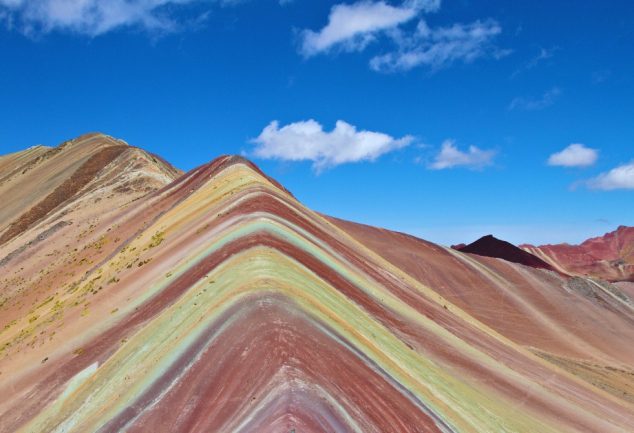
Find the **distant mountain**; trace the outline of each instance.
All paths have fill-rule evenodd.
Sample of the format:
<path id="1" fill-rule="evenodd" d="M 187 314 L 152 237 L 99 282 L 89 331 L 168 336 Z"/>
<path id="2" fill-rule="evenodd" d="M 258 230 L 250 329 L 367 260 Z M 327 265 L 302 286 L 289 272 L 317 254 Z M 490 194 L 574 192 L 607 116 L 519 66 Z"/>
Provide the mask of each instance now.
<path id="1" fill-rule="evenodd" d="M 102 134 L 92 133 L 63 143 L 57 147 L 51 148 L 40 146 L 0 157 L 0 195 L 3 201 L 0 211 L 0 245 L 4 244 L 56 214 L 71 212 L 68 206 L 91 204 L 92 210 L 110 206 L 116 203 L 115 196 L 127 202 L 164 186 L 179 176 L 181 172 L 159 158 L 140 149 L 128 145 L 124 142 Z"/>
<path id="2" fill-rule="evenodd" d="M 510 243 L 496 238 L 492 235 L 486 235 L 468 245 L 461 244 L 451 247 L 465 253 L 476 254 L 482 256 L 498 258 L 536 268 L 553 270 L 552 266 L 530 253 L 521 249 Z"/>
<path id="3" fill-rule="evenodd" d="M 634 227 L 619 226 L 615 231 L 607 233 L 602 236 L 589 239 L 578 245 L 561 244 L 536 246 L 530 245 L 520 245 L 522 249 L 540 258 L 562 272 L 574 275 L 588 275 L 610 281 L 634 281 Z"/>
<path id="4" fill-rule="evenodd" d="M 246 158 L 223 155 L 184 174 L 156 156 L 107 135 L 91 133 L 53 148 L 38 147 L 0 157 L 0 372 L 0 432 L 209 432 L 272 433 L 363 432 L 386 433 L 535 432 L 634 432 L 634 334 L 634 290 L 630 283 L 611 284 L 582 277 L 571 278 L 511 262 L 510 257 L 536 264 L 532 256 L 502 241 L 487 237 L 472 248 L 480 253 L 495 250 L 505 260 L 463 253 L 404 234 L 329 217 L 312 211 Z"/>

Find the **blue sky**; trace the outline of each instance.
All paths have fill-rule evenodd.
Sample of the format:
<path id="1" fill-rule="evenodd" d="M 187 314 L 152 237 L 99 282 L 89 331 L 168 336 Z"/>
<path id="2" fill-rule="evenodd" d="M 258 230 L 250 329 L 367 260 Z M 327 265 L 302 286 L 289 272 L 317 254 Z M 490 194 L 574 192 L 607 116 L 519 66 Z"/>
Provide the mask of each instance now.
<path id="1" fill-rule="evenodd" d="M 629 1 L 527 1 L 407 0 L 401 1 L 231 0 L 0 0 L 0 154 L 39 144 L 54 145 L 88 131 L 102 131 L 159 154 L 185 171 L 225 153 L 245 153 L 311 208 L 335 216 L 403 231 L 444 244 L 470 241 L 489 232 L 515 243 L 577 242 L 623 225 L 634 225 L 634 5 Z"/>

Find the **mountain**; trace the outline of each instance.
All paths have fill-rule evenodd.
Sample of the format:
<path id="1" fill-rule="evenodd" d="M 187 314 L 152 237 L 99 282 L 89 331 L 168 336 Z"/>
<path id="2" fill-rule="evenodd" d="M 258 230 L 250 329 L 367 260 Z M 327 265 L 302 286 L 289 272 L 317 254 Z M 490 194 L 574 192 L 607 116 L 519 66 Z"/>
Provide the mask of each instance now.
<path id="1" fill-rule="evenodd" d="M 0 245 L 4 244 L 53 216 L 68 213 L 75 206 L 90 207 L 89 212 L 93 212 L 101 207 L 98 203 L 106 198 L 102 205 L 118 205 L 121 200 L 130 201 L 172 181 L 182 173 L 170 165 L 140 149 L 129 146 L 124 142 L 102 134 L 87 134 L 74 140 L 68 141 L 55 148 L 39 146 L 20 152 L 0 157 L 0 196 L 3 200 L 3 205 L 0 209 Z"/>
<path id="2" fill-rule="evenodd" d="M 553 270 L 553 267 L 534 255 L 517 247 L 511 243 L 498 239 L 491 235 L 486 235 L 468 245 L 464 245 L 453 246 L 452 248 L 465 253 L 475 254 L 488 257 L 494 257 L 536 268 Z"/>
<path id="3" fill-rule="evenodd" d="M 39 159 L 51 150 L 42 149 L 2 158 L 2 176 L 21 176 L 19 183 L 31 192 L 1 220 L 6 233 L 17 224 L 22 227 L 0 246 L 0 423 L 0 432 L 117 432 L 122 431 L 201 432 L 629 432 L 634 430 L 634 370 L 634 305 L 627 294 L 628 288 L 580 277 L 572 278 L 495 258 L 462 253 L 408 235 L 325 216 L 308 209 L 279 184 L 242 157 L 223 156 L 182 175 L 161 160 L 128 145 L 118 156 L 84 167 L 100 147 L 93 142 L 119 142 L 100 135 L 75 141 L 73 157 L 56 162 L 65 170 L 35 168 L 48 163 L 50 156 L 23 173 L 19 161 Z M 36 213 L 30 211 L 60 187 L 79 178 L 82 184 Z M 16 188 L 0 189 L 2 201 L 18 197 Z M 25 224 L 18 223 L 25 213 L 37 215 Z"/>
<path id="4" fill-rule="evenodd" d="M 614 231 L 599 237 L 589 239 L 579 245 L 560 244 L 539 246 L 525 245 L 519 247 L 542 259 L 557 269 L 571 275 L 591 276 L 609 281 L 634 281 L 634 227 L 620 226 Z"/>

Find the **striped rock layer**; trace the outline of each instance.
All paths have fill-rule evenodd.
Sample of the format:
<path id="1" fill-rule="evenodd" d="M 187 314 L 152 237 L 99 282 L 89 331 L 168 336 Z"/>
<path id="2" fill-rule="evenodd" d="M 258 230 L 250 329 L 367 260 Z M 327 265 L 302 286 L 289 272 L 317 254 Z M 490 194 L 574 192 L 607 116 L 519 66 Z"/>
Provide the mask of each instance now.
<path id="1" fill-rule="evenodd" d="M 493 258 L 471 256 L 398 233 L 329 218 L 307 209 L 282 187 L 243 158 L 224 156 L 181 176 L 162 161 L 136 149 L 137 165 L 118 161 L 122 153 L 90 170 L 91 176 L 73 194 L 14 231 L 0 247 L 0 326 L 0 432 L 634 432 L 634 346 L 634 307 L 629 297 L 616 286 L 583 278 L 567 279 L 555 272 L 535 269 Z M 34 195 L 35 204 L 16 206 L 2 221 L 4 232 L 73 175 L 91 156 L 80 142 L 84 162 Z M 39 159 L 46 150 L 30 149 L 31 155 L 13 155 L 13 159 Z M 118 188 L 139 176 L 141 187 Z"/>

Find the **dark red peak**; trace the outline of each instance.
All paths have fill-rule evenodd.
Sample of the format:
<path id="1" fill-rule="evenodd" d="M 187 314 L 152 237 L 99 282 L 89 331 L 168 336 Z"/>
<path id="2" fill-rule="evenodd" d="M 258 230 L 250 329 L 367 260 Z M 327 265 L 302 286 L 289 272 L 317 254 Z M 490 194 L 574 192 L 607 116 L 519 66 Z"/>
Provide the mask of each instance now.
<path id="1" fill-rule="evenodd" d="M 460 249 L 461 252 L 474 254 L 478 255 L 503 259 L 511 262 L 518 263 L 536 268 L 547 269 L 552 270 L 553 268 L 547 263 L 535 256 L 506 241 L 495 238 L 493 235 L 487 235 Z"/>
<path id="2" fill-rule="evenodd" d="M 475 249 L 490 248 L 517 248 L 512 244 L 506 241 L 498 239 L 490 234 L 482 237 L 470 244 L 466 245 L 463 249 L 463 251 L 470 252 Z"/>
<path id="3" fill-rule="evenodd" d="M 451 248 L 455 250 L 461 251 L 462 249 L 466 247 L 466 244 L 462 243 L 458 243 L 460 244 L 452 245 L 451 244 Z"/>

